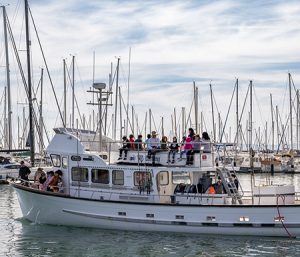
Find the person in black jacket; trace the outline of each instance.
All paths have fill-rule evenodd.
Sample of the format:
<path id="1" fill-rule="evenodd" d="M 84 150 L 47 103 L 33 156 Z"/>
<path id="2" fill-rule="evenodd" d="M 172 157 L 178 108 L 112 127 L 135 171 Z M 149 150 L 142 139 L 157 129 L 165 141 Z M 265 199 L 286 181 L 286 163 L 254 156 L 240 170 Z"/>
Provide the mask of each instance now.
<path id="1" fill-rule="evenodd" d="M 121 160 L 122 158 L 122 154 L 124 151 L 124 160 L 128 159 L 127 158 L 127 156 L 128 150 L 129 150 L 131 146 L 130 142 L 126 136 L 123 136 L 122 141 L 123 145 L 122 146 L 119 150 L 119 156 L 118 160 Z"/>
<path id="2" fill-rule="evenodd" d="M 177 141 L 177 137 L 173 137 L 173 140 L 169 147 L 168 159 L 168 163 L 170 163 L 170 156 L 172 153 L 172 163 L 176 162 L 175 161 L 175 156 L 178 151 L 179 147 L 179 145 Z"/>
<path id="3" fill-rule="evenodd" d="M 24 182 L 27 181 L 29 181 L 29 177 L 28 177 L 31 172 L 29 168 L 25 165 L 24 161 L 22 161 L 20 162 L 21 166 L 19 170 L 19 177 L 22 181 L 23 184 L 27 186 L 28 186 L 28 182 Z"/>

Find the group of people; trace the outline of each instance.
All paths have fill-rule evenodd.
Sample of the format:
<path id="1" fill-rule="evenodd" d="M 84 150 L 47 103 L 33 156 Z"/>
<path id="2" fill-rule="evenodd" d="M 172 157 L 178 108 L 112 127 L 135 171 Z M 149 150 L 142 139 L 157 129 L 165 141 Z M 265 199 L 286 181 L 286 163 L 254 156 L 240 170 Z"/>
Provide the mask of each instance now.
<path id="1" fill-rule="evenodd" d="M 208 189 L 208 193 L 211 194 L 224 194 L 226 191 L 224 187 L 223 183 L 220 177 L 218 177 L 218 179 L 213 185 L 212 183 Z M 235 187 L 237 191 L 239 187 L 239 183 L 238 180 L 235 175 L 236 174 L 231 174 L 232 180 L 235 186 Z M 230 188 L 231 193 L 234 193 L 234 189 L 228 183 L 229 190 Z"/>
<path id="2" fill-rule="evenodd" d="M 34 178 L 34 183 L 33 185 L 37 186 L 40 190 L 44 191 L 59 192 L 61 189 L 62 179 L 62 175 L 63 175 L 61 170 L 52 171 L 48 171 L 47 174 L 40 166 L 35 173 Z M 21 166 L 19 170 L 19 179 L 21 179 L 22 184 L 26 186 L 29 186 L 29 176 L 31 173 L 30 169 L 25 165 L 24 161 L 20 161 Z"/>
<path id="3" fill-rule="evenodd" d="M 180 161 L 185 153 L 186 157 L 186 165 L 193 165 L 194 155 L 196 153 L 200 153 L 200 149 L 204 152 L 210 152 L 210 138 L 207 132 L 202 132 L 202 138 L 197 134 L 195 132 L 193 128 L 189 128 L 188 136 L 184 136 L 179 144 L 176 136 L 172 137 L 172 142 L 169 142 L 167 136 L 162 136 L 161 141 L 157 136 L 156 131 L 152 131 L 151 134 L 147 134 L 147 138 L 144 143 L 142 135 L 138 135 L 136 140 L 132 134 L 129 137 L 123 136 L 122 141 L 122 146 L 119 150 L 119 159 L 127 160 L 127 155 L 129 150 L 138 150 L 136 151 L 144 150 L 148 151 L 147 156 L 149 160 L 152 156 L 152 164 L 155 164 L 155 153 L 162 151 L 168 151 L 168 163 L 175 163 L 175 157 L 178 152 L 180 153 Z"/>

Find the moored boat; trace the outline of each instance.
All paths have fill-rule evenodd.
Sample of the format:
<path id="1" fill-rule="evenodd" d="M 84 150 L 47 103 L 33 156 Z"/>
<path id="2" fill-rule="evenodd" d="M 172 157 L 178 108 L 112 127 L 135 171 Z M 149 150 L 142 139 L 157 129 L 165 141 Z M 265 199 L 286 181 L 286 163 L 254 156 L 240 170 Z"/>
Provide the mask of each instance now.
<path id="1" fill-rule="evenodd" d="M 57 192 L 43 191 L 16 183 L 11 183 L 17 193 L 23 215 L 27 219 L 35 223 L 64 225 L 110 229 L 149 231 L 161 231 L 191 233 L 235 235 L 272 236 L 300 236 L 300 205 L 297 201 L 294 186 L 278 185 L 258 186 L 253 188 L 253 195 L 245 195 L 236 175 L 223 167 L 213 167 L 214 153 L 200 153 L 195 155 L 194 164 L 189 166 L 176 161 L 172 166 L 165 162 L 166 152 L 157 152 L 154 165 L 147 158 L 146 151 L 130 151 L 126 160 L 122 160 L 113 164 L 109 164 L 98 155 L 86 152 L 79 139 L 69 133 L 56 131 L 56 134 L 46 150 L 52 161 L 53 166 L 63 172 L 63 187 Z M 212 183 L 215 191 L 211 191 Z"/>

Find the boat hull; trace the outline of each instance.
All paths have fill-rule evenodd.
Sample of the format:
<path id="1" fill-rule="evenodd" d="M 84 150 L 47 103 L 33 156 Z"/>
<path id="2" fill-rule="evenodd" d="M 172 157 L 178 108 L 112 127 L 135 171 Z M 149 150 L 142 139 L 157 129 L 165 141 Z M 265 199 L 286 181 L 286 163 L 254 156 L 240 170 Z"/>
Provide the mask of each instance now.
<path id="1" fill-rule="evenodd" d="M 216 206 L 167 204 L 124 202 L 85 199 L 72 197 L 60 194 L 44 192 L 14 184 L 13 184 L 18 196 L 21 209 L 24 217 L 32 222 L 39 224 L 48 224 L 121 230 L 150 231 L 187 233 L 257 236 L 278 236 L 282 237 L 291 236 L 300 236 L 300 206 L 296 205 L 290 206 L 254 206 L 246 205 Z M 284 217 L 284 222 L 278 221 L 274 221 L 276 217 Z"/>

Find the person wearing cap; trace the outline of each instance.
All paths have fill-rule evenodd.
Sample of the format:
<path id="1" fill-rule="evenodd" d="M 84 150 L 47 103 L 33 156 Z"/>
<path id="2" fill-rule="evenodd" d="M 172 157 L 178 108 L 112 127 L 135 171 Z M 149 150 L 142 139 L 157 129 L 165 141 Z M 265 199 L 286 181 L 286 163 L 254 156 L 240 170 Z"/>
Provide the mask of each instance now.
<path id="1" fill-rule="evenodd" d="M 119 156 L 118 160 L 121 160 L 122 158 L 122 154 L 124 151 L 124 160 L 128 159 L 127 158 L 127 155 L 129 148 L 130 150 L 131 144 L 127 137 L 125 136 L 123 136 L 122 141 L 123 145 L 122 146 L 119 150 Z"/>
<path id="2" fill-rule="evenodd" d="M 157 136 L 156 131 L 152 131 L 151 134 L 152 135 L 150 139 L 149 138 L 149 143 L 150 149 L 148 151 L 148 158 L 151 158 L 152 155 L 152 163 L 154 166 L 155 162 L 155 154 L 159 151 L 160 147 L 160 142 L 159 138 L 155 137 Z"/>
<path id="3" fill-rule="evenodd" d="M 25 165 L 24 161 L 22 161 L 20 162 L 21 166 L 19 170 L 19 177 L 22 181 L 22 183 L 26 186 L 30 185 L 27 183 L 29 182 L 23 182 L 25 181 L 29 181 L 29 177 L 28 177 L 31 172 L 29 168 Z"/>

